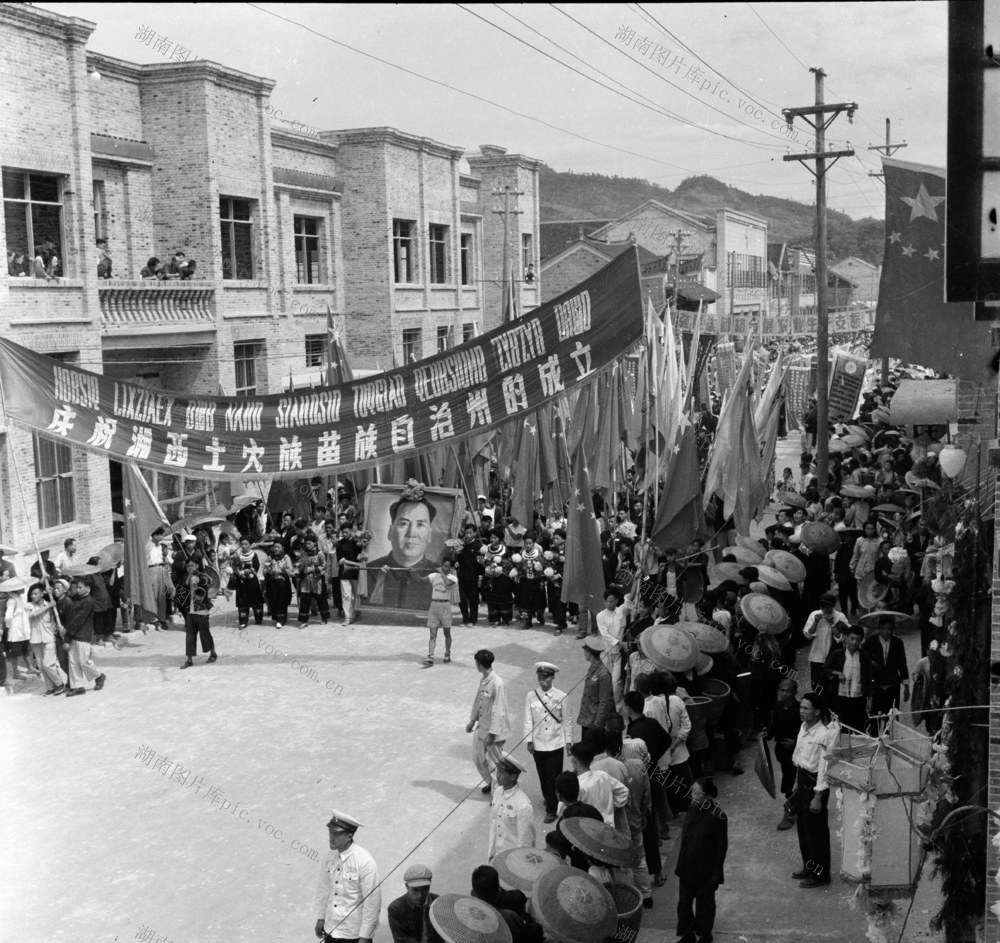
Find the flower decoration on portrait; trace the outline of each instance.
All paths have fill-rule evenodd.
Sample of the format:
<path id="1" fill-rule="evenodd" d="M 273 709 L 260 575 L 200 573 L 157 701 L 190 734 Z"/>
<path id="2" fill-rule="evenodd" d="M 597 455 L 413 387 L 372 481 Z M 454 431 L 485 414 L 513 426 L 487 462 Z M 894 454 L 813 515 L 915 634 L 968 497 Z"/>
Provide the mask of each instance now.
<path id="1" fill-rule="evenodd" d="M 895 564 L 903 563 L 907 558 L 908 555 L 906 550 L 901 547 L 894 547 L 889 550 L 888 556 L 891 562 Z"/>
<path id="2" fill-rule="evenodd" d="M 401 498 L 405 501 L 422 501 L 424 497 L 425 484 L 411 477 L 404 483 Z"/>
<path id="3" fill-rule="evenodd" d="M 354 535 L 354 542 L 361 547 L 367 547 L 373 538 L 371 531 L 367 530 L 361 530 Z"/>
<path id="4" fill-rule="evenodd" d="M 457 538 L 450 538 L 445 541 L 445 547 L 453 551 L 461 551 L 464 547 L 464 540 Z"/>
<path id="5" fill-rule="evenodd" d="M 511 557 L 511 562 L 515 564 L 520 564 L 522 561 L 522 556 L 519 554 L 513 554 Z"/>

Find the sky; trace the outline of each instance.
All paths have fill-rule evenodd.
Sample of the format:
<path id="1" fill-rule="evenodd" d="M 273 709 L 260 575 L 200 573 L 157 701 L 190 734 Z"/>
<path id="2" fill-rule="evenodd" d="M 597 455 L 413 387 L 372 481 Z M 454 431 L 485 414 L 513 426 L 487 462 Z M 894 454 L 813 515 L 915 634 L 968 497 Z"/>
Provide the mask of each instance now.
<path id="1" fill-rule="evenodd" d="M 841 159 L 828 173 L 828 205 L 856 217 L 884 217 L 884 187 L 867 173 L 878 170 L 879 154 L 867 148 L 885 143 L 885 120 L 892 121 L 892 141 L 908 143 L 896 156 L 909 161 L 945 166 L 947 101 L 947 3 L 932 2 L 449 5 L 41 3 L 37 6 L 97 23 L 88 48 L 134 62 L 163 62 L 185 53 L 276 80 L 271 103 L 284 120 L 320 130 L 386 125 L 472 150 L 488 142 L 541 160 L 554 169 L 648 179 L 671 189 L 693 174 L 708 174 L 745 191 L 814 202 L 814 179 L 807 167 L 782 155 L 814 151 L 813 131 L 797 118 L 789 139 L 781 108 L 810 106 L 815 100 L 814 66 L 825 70 L 825 102 L 857 102 L 854 124 L 842 113 L 829 127 L 827 149 L 854 147 L 856 156 Z"/>

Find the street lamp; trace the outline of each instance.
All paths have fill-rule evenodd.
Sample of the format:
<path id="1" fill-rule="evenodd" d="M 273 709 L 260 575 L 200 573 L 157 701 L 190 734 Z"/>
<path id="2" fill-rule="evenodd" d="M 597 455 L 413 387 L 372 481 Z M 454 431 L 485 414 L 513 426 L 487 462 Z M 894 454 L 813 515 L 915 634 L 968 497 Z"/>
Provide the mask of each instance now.
<path id="1" fill-rule="evenodd" d="M 953 441 L 942 447 L 938 457 L 941 470 L 944 475 L 953 480 L 961 475 L 968 458 L 968 452 Z M 964 436 L 978 445 L 978 440 L 969 432 L 957 432 L 950 429 L 951 433 L 950 438 L 954 440 Z"/>

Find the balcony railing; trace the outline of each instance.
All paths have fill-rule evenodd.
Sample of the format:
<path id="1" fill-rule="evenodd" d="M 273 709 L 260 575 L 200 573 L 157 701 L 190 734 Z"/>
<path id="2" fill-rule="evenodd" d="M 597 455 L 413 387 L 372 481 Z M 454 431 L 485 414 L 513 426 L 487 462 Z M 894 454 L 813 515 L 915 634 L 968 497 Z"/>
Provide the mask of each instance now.
<path id="1" fill-rule="evenodd" d="M 203 281 L 175 282 L 119 280 L 108 280 L 99 282 L 98 289 L 103 330 L 157 327 L 214 327 L 215 317 L 215 283 Z"/>

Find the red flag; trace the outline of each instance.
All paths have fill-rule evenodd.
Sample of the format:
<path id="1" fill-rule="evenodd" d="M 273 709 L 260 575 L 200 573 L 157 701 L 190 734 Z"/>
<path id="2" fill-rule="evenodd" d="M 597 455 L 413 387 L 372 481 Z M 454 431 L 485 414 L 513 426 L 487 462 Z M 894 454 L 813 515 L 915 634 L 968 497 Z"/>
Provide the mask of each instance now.
<path id="1" fill-rule="evenodd" d="M 603 607 L 605 587 L 599 528 L 593 509 L 592 491 L 588 469 L 581 454 L 577 457 L 574 480 L 574 489 L 570 497 L 567 519 L 567 534 L 563 575 L 562 602 L 577 602 L 581 607 L 595 613 Z"/>
<path id="2" fill-rule="evenodd" d="M 696 536 L 707 536 L 700 483 L 698 454 L 693 425 L 688 425 L 682 436 L 676 452 L 670 456 L 666 470 L 666 481 L 657 508 L 657 514 L 650 535 L 654 543 L 662 549 L 686 547 Z"/>
<path id="3" fill-rule="evenodd" d="M 168 521 L 135 463 L 126 463 L 123 471 L 124 496 L 124 547 L 125 593 L 134 608 L 136 620 L 147 622 L 157 622 L 157 605 L 147 555 L 147 543 L 151 534 L 161 526 L 169 527 Z"/>
<path id="4" fill-rule="evenodd" d="M 327 304 L 327 334 L 326 381 L 328 386 L 334 386 L 353 381 L 354 375 L 345 351 L 341 343 L 339 331 L 336 330 L 331 309 Z"/>
<path id="5" fill-rule="evenodd" d="M 537 414 L 530 414 L 521 424 L 519 431 L 519 438 L 513 462 L 514 480 L 511 507 L 511 514 L 518 519 L 521 526 L 531 530 L 533 519 L 533 504 L 540 492 L 539 473 L 538 442 L 539 425 Z"/>
<path id="6" fill-rule="evenodd" d="M 871 353 L 872 357 L 893 357 L 983 383 L 995 382 L 989 363 L 994 350 L 990 340 L 991 323 L 974 321 L 974 304 L 944 302 L 944 253 L 946 238 L 946 179 L 945 170 L 883 157 L 886 198 L 885 228 L 886 240 Z"/>

